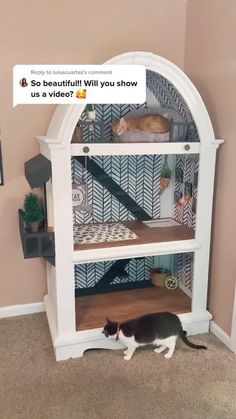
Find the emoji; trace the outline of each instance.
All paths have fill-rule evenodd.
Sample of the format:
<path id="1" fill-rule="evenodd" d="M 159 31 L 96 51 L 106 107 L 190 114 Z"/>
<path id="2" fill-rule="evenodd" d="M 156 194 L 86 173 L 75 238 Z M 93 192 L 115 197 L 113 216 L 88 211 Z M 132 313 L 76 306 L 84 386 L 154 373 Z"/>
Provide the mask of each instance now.
<path id="1" fill-rule="evenodd" d="M 87 90 L 85 89 L 80 89 L 76 91 L 76 98 L 81 99 L 86 99 L 86 94 Z"/>

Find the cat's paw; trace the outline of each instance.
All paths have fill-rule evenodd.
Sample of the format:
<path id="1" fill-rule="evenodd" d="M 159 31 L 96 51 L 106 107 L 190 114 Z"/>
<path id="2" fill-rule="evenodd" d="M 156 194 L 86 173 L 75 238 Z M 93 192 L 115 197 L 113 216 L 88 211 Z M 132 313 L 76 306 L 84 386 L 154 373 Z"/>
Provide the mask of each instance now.
<path id="1" fill-rule="evenodd" d="M 163 356 L 167 359 L 170 359 L 172 356 L 172 354 L 167 353 Z"/>
<path id="2" fill-rule="evenodd" d="M 123 355 L 127 355 L 128 351 L 127 349 L 126 350 L 125 349 L 123 353 L 125 354 Z"/>
<path id="3" fill-rule="evenodd" d="M 166 348 L 167 347 L 161 346 L 159 347 L 154 349 L 155 354 L 156 353 L 160 353 L 163 352 Z"/>
<path id="4" fill-rule="evenodd" d="M 131 358 L 131 356 L 126 354 L 124 357 L 124 360 L 130 360 Z"/>

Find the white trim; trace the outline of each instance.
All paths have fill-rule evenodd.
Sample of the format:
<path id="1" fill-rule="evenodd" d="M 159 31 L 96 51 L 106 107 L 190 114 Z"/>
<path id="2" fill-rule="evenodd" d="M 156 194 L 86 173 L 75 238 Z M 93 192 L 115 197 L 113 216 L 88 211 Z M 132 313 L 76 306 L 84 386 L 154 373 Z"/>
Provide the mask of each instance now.
<path id="1" fill-rule="evenodd" d="M 199 154 L 200 150 L 200 143 L 174 142 L 169 142 L 167 143 L 134 143 L 116 143 L 112 144 L 106 143 L 92 143 L 86 144 L 86 148 L 90 150 L 86 154 L 83 150 L 85 147 L 85 143 L 81 144 L 71 144 L 71 156 L 81 156 L 86 155 L 90 156 L 95 155 L 143 155 L 145 151 L 146 156 L 147 155 L 157 154 L 162 155 L 162 154 L 166 155 L 177 154 Z M 190 147 L 189 150 L 184 149 L 187 144 Z"/>
<path id="2" fill-rule="evenodd" d="M 168 60 L 153 53 L 141 51 L 135 51 L 118 55 L 107 61 L 103 64 L 140 64 L 145 65 L 147 69 L 151 70 L 158 73 L 168 79 L 181 94 L 188 106 L 195 122 L 201 141 L 206 144 L 210 144 L 214 142 L 215 138 L 211 122 L 204 103 L 198 91 L 186 74 L 174 64 Z M 76 104 L 74 105 L 59 105 L 56 109 L 50 123 L 47 134 L 48 141 L 57 144 L 69 144 L 73 135 L 74 129 L 85 106 Z"/>
<path id="3" fill-rule="evenodd" d="M 120 349 L 124 347 L 120 342 L 113 339 L 107 339 L 101 334 L 102 328 L 88 330 L 59 336 L 53 341 L 54 349 L 57 361 L 65 360 L 71 358 L 82 357 L 86 350 L 95 348 L 116 350 L 114 349 Z M 188 335 L 193 335 L 201 333 L 207 333 L 209 330 L 209 322 L 212 317 L 210 313 L 206 311 L 195 315 L 192 312 L 178 315 L 182 323 L 185 330 L 187 331 Z"/>
<path id="4" fill-rule="evenodd" d="M 26 304 L 18 305 L 14 305 L 2 307 L 0 307 L 0 318 L 5 318 L 19 316 L 31 314 L 36 313 L 43 312 L 45 311 L 45 307 L 44 302 L 39 302 L 37 303 Z"/>
<path id="5" fill-rule="evenodd" d="M 211 333 L 215 335 L 218 339 L 230 349 L 231 349 L 231 341 L 230 336 L 225 333 L 214 321 L 211 321 L 210 324 L 210 329 Z"/>
<path id="6" fill-rule="evenodd" d="M 182 240 L 169 242 L 165 242 L 142 244 L 105 248 L 99 248 L 84 250 L 73 251 L 73 262 L 76 264 L 83 263 L 96 262 L 108 260 L 114 260 L 148 256 L 155 256 L 159 255 L 181 253 L 192 252 L 200 248 L 200 244 L 194 239 L 188 240 Z"/>
<path id="7" fill-rule="evenodd" d="M 192 298 L 192 312 L 181 316 L 189 334 L 202 333 L 209 331 L 209 323 L 212 316 L 206 310 L 211 223 L 216 151 L 222 140 L 216 140 L 209 116 L 200 94 L 185 73 L 172 63 L 164 58 L 149 52 L 136 51 L 118 55 L 104 64 L 143 64 L 148 69 L 162 75 L 172 83 L 184 99 L 194 119 L 201 143 L 191 143 L 189 154 L 198 153 L 200 157 L 195 239 L 175 242 L 153 243 L 87 250 L 73 251 L 73 225 L 71 199 L 71 154 L 85 155 L 82 144 L 70 144 L 73 133 L 80 116 L 84 109 L 84 105 L 59 105 L 56 109 L 49 126 L 46 137 L 38 137 L 42 153 L 52 161 L 52 188 L 48 188 L 49 199 L 52 199 L 53 225 L 55 236 L 56 264 L 55 269 L 48 270 L 48 298 L 46 298 L 47 311 L 54 348 L 57 360 L 82 355 L 84 350 L 96 347 L 110 347 L 112 346 L 96 329 L 76 333 L 74 286 L 74 264 L 149 256 L 188 252 L 195 252 Z M 165 154 L 170 155 L 186 153 L 185 143 L 165 143 L 121 144 L 87 144 L 89 151 L 88 155 L 99 154 L 141 154 L 146 151 L 150 154 Z"/>
<path id="8" fill-rule="evenodd" d="M 48 295 L 45 295 L 44 300 L 45 308 L 48 322 L 52 340 L 54 343 L 56 339 L 58 334 L 57 327 L 55 319 L 53 315 L 52 306 L 49 301 Z"/>

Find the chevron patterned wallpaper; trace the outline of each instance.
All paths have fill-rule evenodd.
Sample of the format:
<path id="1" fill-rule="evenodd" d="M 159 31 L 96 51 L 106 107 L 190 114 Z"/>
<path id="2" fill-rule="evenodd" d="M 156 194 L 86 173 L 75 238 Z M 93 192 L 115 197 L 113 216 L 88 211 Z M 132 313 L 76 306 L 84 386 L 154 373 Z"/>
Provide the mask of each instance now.
<path id="1" fill-rule="evenodd" d="M 158 218 L 160 215 L 160 176 L 162 163 L 161 156 L 153 155 L 143 155 L 139 156 L 97 156 L 93 157 L 97 164 L 126 192 L 153 218 Z M 73 211 L 74 223 L 76 224 L 80 223 L 118 221 L 134 220 L 134 216 L 119 202 L 117 198 L 113 195 L 85 170 L 76 159 L 72 158 L 72 175 L 73 181 L 80 181 L 85 182 L 88 186 L 88 201 L 92 208 L 92 214 L 78 211 Z"/>
<path id="2" fill-rule="evenodd" d="M 175 274 L 179 282 L 183 287 L 184 289 L 188 290 L 191 295 L 192 288 L 193 268 L 194 261 L 194 257 L 193 253 L 185 253 L 187 254 L 182 253 L 184 254 L 179 254 L 175 256 L 174 267 L 175 265 Z"/>
<path id="3" fill-rule="evenodd" d="M 161 107 L 166 108 L 172 109 L 180 113 L 185 120 L 189 125 L 188 142 L 195 141 L 199 141 L 197 130 L 191 114 L 186 103 L 183 98 L 174 86 L 165 78 L 159 74 L 151 71 L 147 70 L 146 76 L 147 80 L 147 87 L 153 94 L 157 99 Z"/>
<path id="4" fill-rule="evenodd" d="M 94 287 L 108 270 L 109 270 L 113 263 L 112 261 L 106 261 L 104 262 L 92 263 L 77 265 L 75 267 L 75 288 L 78 289 Z M 150 275 L 149 271 L 154 265 L 154 257 L 148 257 L 146 258 L 136 259 L 132 259 L 125 268 L 125 270 L 128 274 L 128 278 L 118 278 L 118 277 L 113 280 L 112 284 L 118 284 L 130 282 L 149 281 L 150 279 Z"/>

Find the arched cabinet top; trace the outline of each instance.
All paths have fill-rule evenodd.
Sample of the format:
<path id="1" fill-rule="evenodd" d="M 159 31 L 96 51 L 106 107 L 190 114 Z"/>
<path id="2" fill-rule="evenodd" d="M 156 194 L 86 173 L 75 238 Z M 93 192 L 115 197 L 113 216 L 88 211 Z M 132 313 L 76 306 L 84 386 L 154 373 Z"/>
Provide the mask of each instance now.
<path id="1" fill-rule="evenodd" d="M 213 128 L 205 105 L 198 91 L 194 85 L 184 72 L 174 64 L 168 60 L 151 52 L 129 52 L 117 56 L 105 62 L 104 64 L 141 64 L 146 66 L 146 69 L 155 72 L 164 77 L 176 88 L 186 103 L 194 121 L 197 129 L 200 142 L 206 145 L 214 143 L 215 138 Z M 47 142 L 57 144 L 65 145 L 70 143 L 76 125 L 86 105 L 80 105 L 58 105 L 50 122 L 46 137 Z"/>

